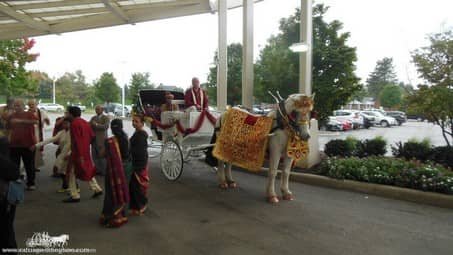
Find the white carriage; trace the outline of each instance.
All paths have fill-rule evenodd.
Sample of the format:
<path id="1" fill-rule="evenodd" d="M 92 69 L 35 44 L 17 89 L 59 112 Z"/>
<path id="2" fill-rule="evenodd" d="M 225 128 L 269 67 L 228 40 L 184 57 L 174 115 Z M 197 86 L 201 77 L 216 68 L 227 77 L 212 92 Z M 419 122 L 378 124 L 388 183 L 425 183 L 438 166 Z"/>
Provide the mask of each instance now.
<path id="1" fill-rule="evenodd" d="M 149 146 L 149 151 L 150 157 L 155 157 L 160 156 L 160 163 L 162 172 L 168 180 L 175 181 L 181 176 L 184 168 L 184 163 L 188 161 L 191 157 L 200 155 L 205 150 L 213 146 L 210 142 L 214 131 L 215 120 L 220 114 L 213 111 L 208 112 L 188 111 L 184 109 L 184 93 L 177 91 L 170 91 L 174 96 L 173 104 L 177 104 L 181 110 L 161 112 L 160 106 L 165 103 L 165 90 L 141 90 L 139 93 L 139 106 L 149 121 L 147 123 L 151 130 Z"/>

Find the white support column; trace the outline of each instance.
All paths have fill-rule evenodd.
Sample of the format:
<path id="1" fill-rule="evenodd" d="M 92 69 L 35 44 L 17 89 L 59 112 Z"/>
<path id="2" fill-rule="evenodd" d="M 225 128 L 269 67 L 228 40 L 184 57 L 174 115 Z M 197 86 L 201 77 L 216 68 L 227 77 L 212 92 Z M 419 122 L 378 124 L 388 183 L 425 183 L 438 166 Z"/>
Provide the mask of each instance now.
<path id="1" fill-rule="evenodd" d="M 300 38 L 300 42 L 304 43 L 308 46 L 308 50 L 300 53 L 300 63 L 299 88 L 299 92 L 308 95 L 312 95 L 312 44 L 312 0 L 301 0 L 301 13 Z"/>
<path id="2" fill-rule="evenodd" d="M 53 78 L 52 82 L 53 86 L 52 91 L 53 89 L 53 94 L 52 92 L 53 98 L 53 104 L 57 103 L 56 102 L 55 89 L 55 82 L 56 78 L 57 77 Z"/>
<path id="3" fill-rule="evenodd" d="M 299 86 L 299 92 L 308 95 L 312 95 L 312 45 L 313 47 L 312 38 L 312 0 L 301 0 L 301 14 L 300 37 L 300 42 L 305 44 L 308 46 L 308 50 L 300 53 L 300 63 Z M 310 133 L 311 137 L 309 140 L 309 154 L 306 160 L 300 161 L 297 165 L 304 168 L 310 168 L 321 162 L 319 147 L 318 132 L 318 123 L 316 119 L 311 119 L 310 124 Z"/>
<path id="4" fill-rule="evenodd" d="M 243 45 L 242 82 L 242 105 L 248 108 L 252 109 L 253 101 L 254 74 L 253 65 L 253 35 L 254 31 L 253 26 L 253 8 L 254 0 L 243 0 Z"/>
<path id="5" fill-rule="evenodd" d="M 217 107 L 220 112 L 226 110 L 227 100 L 227 38 L 227 0 L 218 0 L 218 52 L 217 75 Z"/>

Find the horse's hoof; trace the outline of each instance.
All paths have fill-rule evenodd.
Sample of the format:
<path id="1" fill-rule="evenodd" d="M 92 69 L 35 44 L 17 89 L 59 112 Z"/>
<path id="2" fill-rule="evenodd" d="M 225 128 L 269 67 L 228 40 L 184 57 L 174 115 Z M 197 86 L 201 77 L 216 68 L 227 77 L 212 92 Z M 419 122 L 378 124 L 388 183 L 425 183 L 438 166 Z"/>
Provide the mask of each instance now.
<path id="1" fill-rule="evenodd" d="M 229 188 L 234 189 L 236 189 L 238 186 L 236 182 L 234 181 L 228 181 L 227 183 Z"/>
<path id="2" fill-rule="evenodd" d="M 279 202 L 279 200 L 277 196 L 269 196 L 267 199 L 269 203 L 274 204 L 280 203 Z"/>
<path id="3" fill-rule="evenodd" d="M 294 199 L 294 196 L 291 194 L 286 194 L 282 196 L 282 200 L 291 201 L 295 200 Z"/>
<path id="4" fill-rule="evenodd" d="M 226 183 L 221 183 L 217 186 L 221 189 L 224 190 L 228 189 L 228 184 Z"/>

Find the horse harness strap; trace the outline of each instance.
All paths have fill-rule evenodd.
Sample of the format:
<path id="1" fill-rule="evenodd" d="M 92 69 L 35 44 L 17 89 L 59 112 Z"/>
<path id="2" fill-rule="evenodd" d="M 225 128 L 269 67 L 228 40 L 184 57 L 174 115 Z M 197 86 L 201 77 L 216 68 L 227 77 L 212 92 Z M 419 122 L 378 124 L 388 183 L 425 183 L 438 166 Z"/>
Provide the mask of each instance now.
<path id="1" fill-rule="evenodd" d="M 270 132 L 272 133 L 278 129 L 287 130 L 291 133 L 299 137 L 301 137 L 301 135 L 298 127 L 298 123 L 290 117 L 286 111 L 285 105 L 285 101 L 281 100 L 278 104 L 277 115 L 276 119 L 277 121 L 277 126 L 273 127 Z"/>

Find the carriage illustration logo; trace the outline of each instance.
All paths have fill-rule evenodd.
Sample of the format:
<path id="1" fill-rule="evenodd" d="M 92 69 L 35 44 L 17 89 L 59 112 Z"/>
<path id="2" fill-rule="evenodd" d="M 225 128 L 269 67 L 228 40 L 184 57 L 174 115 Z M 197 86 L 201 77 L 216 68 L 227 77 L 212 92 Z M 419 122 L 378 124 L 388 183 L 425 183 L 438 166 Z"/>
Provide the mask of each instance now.
<path id="1" fill-rule="evenodd" d="M 31 248 L 63 248 L 67 246 L 69 239 L 69 235 L 68 234 L 64 234 L 57 236 L 50 236 L 47 232 L 37 233 L 35 232 L 32 237 L 27 239 L 26 242 L 26 247 Z"/>

